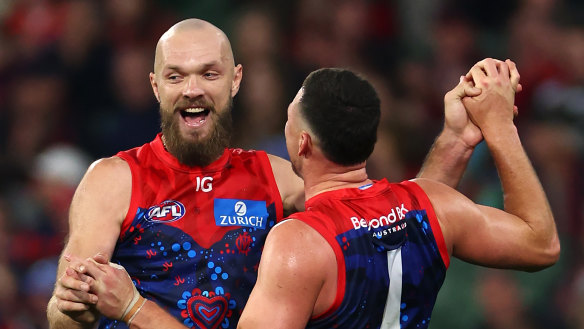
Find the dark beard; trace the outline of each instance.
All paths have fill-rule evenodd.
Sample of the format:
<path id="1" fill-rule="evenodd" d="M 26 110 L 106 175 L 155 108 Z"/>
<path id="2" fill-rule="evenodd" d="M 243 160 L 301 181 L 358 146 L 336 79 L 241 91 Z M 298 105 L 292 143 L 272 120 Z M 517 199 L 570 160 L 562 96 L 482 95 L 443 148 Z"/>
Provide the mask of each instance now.
<path id="1" fill-rule="evenodd" d="M 217 114 L 217 120 L 210 136 L 204 139 L 200 139 L 193 142 L 184 140 L 179 133 L 178 123 L 173 114 L 160 109 L 161 119 L 161 129 L 165 146 L 170 153 L 177 158 L 180 163 L 189 166 L 196 166 L 203 167 L 208 165 L 219 158 L 223 153 L 224 149 L 228 147 L 230 142 L 232 129 L 232 115 L 231 117 L 232 99 L 224 111 L 217 112 L 212 109 L 210 115 Z"/>

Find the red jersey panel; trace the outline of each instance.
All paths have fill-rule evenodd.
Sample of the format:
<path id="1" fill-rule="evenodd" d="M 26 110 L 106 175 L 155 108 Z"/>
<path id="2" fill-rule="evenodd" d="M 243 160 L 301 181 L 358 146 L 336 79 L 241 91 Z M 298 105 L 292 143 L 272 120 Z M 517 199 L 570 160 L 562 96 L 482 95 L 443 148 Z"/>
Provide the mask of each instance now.
<path id="1" fill-rule="evenodd" d="M 183 165 L 165 150 L 159 134 L 155 140 L 141 147 L 118 153 L 130 166 L 132 174 L 132 195 L 130 208 L 122 226 L 121 232 L 112 260 L 125 267 L 141 294 L 159 304 L 188 327 L 197 328 L 235 328 L 241 312 L 255 283 L 261 253 L 266 236 L 270 228 L 283 218 L 283 205 L 266 152 L 235 149 L 226 149 L 220 159 L 205 167 L 190 167 Z M 127 328 L 125 324 L 105 318 L 100 324 L 100 328 Z"/>
<path id="2" fill-rule="evenodd" d="M 306 211 L 289 216 L 306 223 L 315 229 L 328 241 L 335 253 L 338 266 L 337 299 L 329 311 L 309 321 L 307 328 L 382 328 L 386 329 L 413 328 L 427 328 L 438 291 L 442 285 L 449 262 L 449 258 L 438 221 L 428 198 L 418 185 L 409 181 L 398 184 L 391 184 L 384 180 L 363 187 L 330 191 L 317 195 L 306 202 Z"/>

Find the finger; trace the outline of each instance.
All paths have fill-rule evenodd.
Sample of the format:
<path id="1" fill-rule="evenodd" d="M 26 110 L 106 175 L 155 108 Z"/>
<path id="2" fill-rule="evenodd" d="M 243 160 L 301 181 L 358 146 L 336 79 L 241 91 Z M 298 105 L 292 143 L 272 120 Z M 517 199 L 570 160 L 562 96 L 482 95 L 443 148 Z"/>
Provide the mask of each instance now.
<path id="1" fill-rule="evenodd" d="M 479 64 L 477 64 L 473 66 L 469 72 L 470 75 L 474 84 L 477 85 L 479 84 L 477 83 L 486 77 L 486 76 L 485 72 Z"/>
<path id="2" fill-rule="evenodd" d="M 498 67 L 497 67 L 500 61 L 495 60 L 491 58 L 488 58 L 478 63 L 481 63 L 480 67 L 486 72 L 486 75 L 492 77 L 497 76 L 498 72 Z"/>
<path id="3" fill-rule="evenodd" d="M 94 279 L 99 280 L 99 278 L 107 272 L 101 267 L 108 265 L 106 265 L 100 264 L 93 260 L 93 258 L 88 258 L 88 259 L 84 261 L 82 266 L 83 266 L 85 270 L 83 273 L 89 275 L 94 278 Z"/>
<path id="4" fill-rule="evenodd" d="M 472 79 L 469 79 L 464 76 L 461 76 L 460 81 L 460 83 L 462 87 L 462 93 L 458 95 L 461 97 L 469 96 L 470 97 L 474 97 L 480 95 L 482 91 L 480 88 L 475 87 L 474 83 Z"/>
<path id="5" fill-rule="evenodd" d="M 58 285 L 68 289 L 72 289 L 80 291 L 85 291 L 85 292 L 89 291 L 89 284 L 80 279 L 77 272 L 71 268 L 67 268 L 64 275 L 58 280 Z"/>
<path id="6" fill-rule="evenodd" d="M 98 253 L 92 258 L 98 263 L 103 264 L 107 264 L 109 263 L 109 259 L 103 254 L 102 253 Z"/>
<path id="7" fill-rule="evenodd" d="M 67 262 L 72 263 L 81 261 L 81 258 L 78 257 L 70 254 L 65 254 L 63 257 Z"/>
<path id="8" fill-rule="evenodd" d="M 515 105 L 514 104 L 513 111 L 513 116 L 514 118 L 518 116 L 518 107 Z"/>
<path id="9" fill-rule="evenodd" d="M 66 300 L 62 300 L 57 298 L 57 306 L 58 310 L 64 313 L 67 312 L 84 311 L 89 310 L 90 306 L 90 305 L 87 304 L 74 302 Z"/>
<path id="10" fill-rule="evenodd" d="M 508 59 L 505 61 L 509 67 L 510 77 L 511 82 L 516 92 L 520 92 L 522 90 L 522 86 L 519 83 L 520 79 L 520 75 L 514 62 Z"/>
<path id="11" fill-rule="evenodd" d="M 81 291 L 69 289 L 65 289 L 61 288 L 55 290 L 55 297 L 61 300 L 66 301 L 85 304 L 96 304 L 98 300 L 98 296 L 92 293 Z"/>
<path id="12" fill-rule="evenodd" d="M 65 256 L 65 258 L 69 263 L 69 268 L 71 268 L 78 272 L 79 273 L 84 273 L 85 271 L 85 269 L 84 260 L 81 259 L 77 257 L 68 255 L 70 256 Z"/>
<path id="13" fill-rule="evenodd" d="M 499 62 L 497 64 L 501 78 L 505 80 L 509 80 L 510 78 L 510 70 L 508 64 L 505 62 Z M 515 85 L 511 85 L 514 87 L 513 89 L 515 90 Z"/>
<path id="14" fill-rule="evenodd" d="M 92 284 L 95 280 L 95 279 L 88 275 L 81 273 L 77 273 L 79 280 L 80 280 L 88 284 Z"/>
<path id="15" fill-rule="evenodd" d="M 77 280 L 66 274 L 59 279 L 56 285 L 55 290 L 55 296 L 63 300 L 67 300 L 76 302 L 89 303 L 93 304 L 97 302 L 97 297 L 93 294 L 89 293 L 89 284 Z M 76 274 L 76 272 L 70 269 L 69 270 Z"/>

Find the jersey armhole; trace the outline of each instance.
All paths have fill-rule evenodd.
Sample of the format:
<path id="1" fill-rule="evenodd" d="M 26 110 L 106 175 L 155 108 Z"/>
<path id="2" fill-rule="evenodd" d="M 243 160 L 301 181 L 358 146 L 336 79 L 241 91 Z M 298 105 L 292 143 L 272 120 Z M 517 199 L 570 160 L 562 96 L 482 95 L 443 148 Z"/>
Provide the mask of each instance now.
<path id="1" fill-rule="evenodd" d="M 403 184 L 412 190 L 416 196 L 416 197 L 422 208 L 426 210 L 435 241 L 439 250 L 442 260 L 447 270 L 450 263 L 450 259 L 442 231 L 436 215 L 434 211 L 433 207 L 429 199 L 426 194 L 423 190 L 417 183 L 410 181 L 404 181 Z"/>
<path id="2" fill-rule="evenodd" d="M 334 301 L 330 307 L 322 313 L 311 317 L 311 320 L 316 320 L 324 318 L 337 310 L 342 303 L 345 294 L 346 284 L 346 271 L 344 257 L 342 250 L 334 235 L 323 225 L 319 222 L 308 223 L 302 219 L 298 219 L 303 221 L 314 229 L 326 240 L 333 250 L 334 251 L 337 264 L 337 289 Z"/>
<path id="3" fill-rule="evenodd" d="M 258 154 L 258 158 L 264 171 L 270 171 L 266 172 L 266 176 L 269 181 L 269 185 L 273 195 L 274 195 L 274 200 L 276 211 L 276 222 L 281 222 L 283 219 L 283 205 L 282 198 L 280 193 L 274 176 L 274 172 L 268 157 L 267 153 L 264 151 L 254 151 Z"/>
<path id="4" fill-rule="evenodd" d="M 131 176 L 132 176 L 131 181 L 131 196 L 129 208 L 123 221 L 120 230 L 120 234 L 119 238 L 125 235 L 125 233 L 131 225 L 137 211 L 138 207 L 138 200 L 140 200 L 141 192 L 138 186 L 138 180 L 139 180 L 136 168 L 138 167 L 134 159 L 122 153 L 120 153 L 115 155 L 126 161 L 130 168 Z"/>

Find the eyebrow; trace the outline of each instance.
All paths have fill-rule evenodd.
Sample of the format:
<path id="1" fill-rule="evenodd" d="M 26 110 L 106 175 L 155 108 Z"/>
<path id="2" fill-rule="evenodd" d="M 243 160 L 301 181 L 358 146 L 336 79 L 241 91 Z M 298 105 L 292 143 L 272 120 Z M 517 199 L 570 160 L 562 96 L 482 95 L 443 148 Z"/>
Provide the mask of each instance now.
<path id="1" fill-rule="evenodd" d="M 222 62 L 217 60 L 213 60 L 205 63 L 198 64 L 197 63 L 196 68 L 204 71 L 205 70 L 215 67 L 221 67 Z M 181 65 L 172 64 L 168 65 L 163 68 L 164 70 L 183 71 L 184 69 L 184 65 Z"/>

